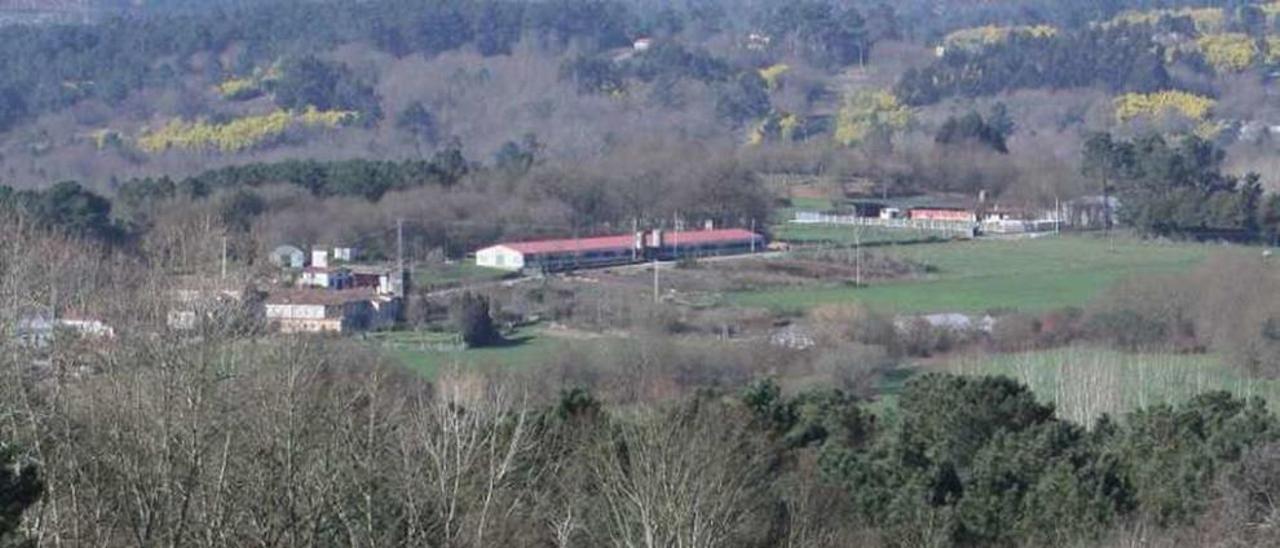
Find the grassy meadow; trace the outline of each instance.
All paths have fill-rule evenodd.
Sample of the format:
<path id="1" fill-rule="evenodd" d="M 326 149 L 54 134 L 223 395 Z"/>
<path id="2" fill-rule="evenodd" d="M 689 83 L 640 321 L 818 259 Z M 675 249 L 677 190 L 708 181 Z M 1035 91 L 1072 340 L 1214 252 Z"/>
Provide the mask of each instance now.
<path id="1" fill-rule="evenodd" d="M 508 343 L 500 346 L 474 349 L 463 349 L 453 333 L 411 332 L 389 332 L 372 334 L 370 340 L 385 352 L 410 369 L 428 378 L 435 378 L 440 371 L 456 367 L 463 368 L 501 368 L 537 366 L 543 363 L 568 343 L 563 340 L 548 336 L 543 331 L 533 328 L 526 328 L 507 334 Z"/>
<path id="2" fill-rule="evenodd" d="M 995 308 L 1031 311 L 1082 305 L 1111 284 L 1131 275 L 1188 271 L 1203 261 L 1215 249 L 1229 249 L 1208 244 L 1152 242 L 1118 237 L 1113 246 L 1106 239 L 1088 234 L 1024 239 L 959 241 L 879 248 L 875 252 L 927 265 L 931 272 L 922 278 L 885 282 L 861 288 L 842 286 L 813 287 L 739 292 L 729 295 L 730 304 L 798 313 L 819 305 L 847 302 L 860 302 L 901 313 L 956 312 L 978 313 Z M 1251 248 L 1230 248 L 1232 252 L 1253 253 Z"/>
<path id="3" fill-rule="evenodd" d="M 908 230 L 877 227 L 855 227 L 824 225 L 796 224 L 787 223 L 775 226 L 772 235 L 773 240 L 794 244 L 831 244 L 845 246 L 860 244 L 866 246 L 880 246 L 897 243 L 899 244 L 948 241 L 950 237 L 940 232 L 920 230 Z"/>
<path id="4" fill-rule="evenodd" d="M 445 264 L 441 263 L 425 263 L 417 265 L 414 270 L 414 283 L 419 287 L 448 287 L 465 283 L 480 283 L 500 280 L 511 275 L 508 271 L 479 266 L 472 260 L 464 260 Z"/>

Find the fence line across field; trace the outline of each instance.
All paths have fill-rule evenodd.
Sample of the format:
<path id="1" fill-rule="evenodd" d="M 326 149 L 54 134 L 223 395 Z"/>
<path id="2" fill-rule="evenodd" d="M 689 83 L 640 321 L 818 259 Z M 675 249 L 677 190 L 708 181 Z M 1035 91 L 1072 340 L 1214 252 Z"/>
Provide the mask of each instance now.
<path id="1" fill-rule="evenodd" d="M 979 224 L 972 221 L 954 221 L 931 219 L 921 219 L 862 217 L 854 215 L 839 215 L 802 211 L 796 213 L 791 223 L 796 224 L 857 226 L 942 232 L 972 236 L 975 228 L 981 227 L 984 232 L 999 233 L 1024 233 L 1053 231 L 1060 223 L 1056 220 L 1050 219 L 1026 221 L 1018 220 L 991 221 Z"/>
<path id="2" fill-rule="evenodd" d="M 814 212 L 795 212 L 795 218 L 790 222 L 796 224 L 821 224 L 875 227 L 961 233 L 970 234 L 976 224 L 966 221 L 948 221 L 928 219 L 887 219 L 876 217 L 860 217 L 852 215 L 837 215 Z"/>

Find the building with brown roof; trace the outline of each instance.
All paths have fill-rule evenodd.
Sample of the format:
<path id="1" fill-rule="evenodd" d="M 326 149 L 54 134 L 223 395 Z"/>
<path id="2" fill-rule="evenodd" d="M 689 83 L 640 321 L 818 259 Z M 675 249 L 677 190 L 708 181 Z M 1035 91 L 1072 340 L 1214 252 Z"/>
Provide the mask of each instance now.
<path id="1" fill-rule="evenodd" d="M 393 326 L 400 315 L 402 301 L 399 297 L 380 295 L 370 287 L 345 290 L 301 289 L 288 289 L 273 291 L 265 300 L 265 316 L 269 325 L 283 333 L 342 333 L 374 330 Z"/>

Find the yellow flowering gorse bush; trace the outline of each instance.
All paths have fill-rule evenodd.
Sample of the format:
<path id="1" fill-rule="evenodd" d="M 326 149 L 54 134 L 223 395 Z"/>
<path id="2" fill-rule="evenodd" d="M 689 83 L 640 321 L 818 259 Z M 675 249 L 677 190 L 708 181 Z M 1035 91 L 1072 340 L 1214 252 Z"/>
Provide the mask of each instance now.
<path id="1" fill-rule="evenodd" d="M 758 73 L 766 83 L 769 89 L 777 89 L 780 83 L 781 76 L 790 70 L 789 65 L 780 63 L 765 68 L 759 69 Z"/>
<path id="2" fill-rule="evenodd" d="M 912 117 L 911 109 L 901 103 L 891 92 L 880 90 L 874 91 L 861 91 L 847 95 L 840 110 L 837 114 L 835 136 L 836 142 L 848 146 L 860 143 L 878 129 L 893 131 L 904 129 L 909 125 Z"/>
<path id="3" fill-rule="evenodd" d="M 1157 117 L 1173 111 L 1194 121 L 1207 121 L 1216 102 L 1212 99 L 1181 91 L 1165 91 L 1150 94 L 1130 93 L 1116 98 L 1114 102 L 1116 120 L 1123 123 L 1142 116 Z"/>
<path id="4" fill-rule="evenodd" d="M 1006 41 L 1015 34 L 1036 37 L 1051 37 L 1058 34 L 1058 28 L 1046 25 L 1006 27 L 991 25 L 980 27 L 964 29 L 953 32 L 945 37 L 942 45 L 947 48 L 974 49 Z"/>
<path id="5" fill-rule="evenodd" d="M 1109 26 L 1123 24 L 1135 25 L 1140 24 L 1154 24 L 1164 17 L 1190 17 L 1194 23 L 1197 31 L 1201 33 L 1221 33 L 1225 28 L 1223 12 L 1218 8 L 1184 8 L 1175 10 L 1169 9 L 1142 11 L 1127 11 L 1120 14 L 1105 24 Z"/>
<path id="6" fill-rule="evenodd" d="M 293 127 L 336 127 L 355 120 L 357 114 L 350 111 L 321 111 L 309 106 L 305 111 L 296 113 L 280 110 L 265 115 L 244 117 L 220 125 L 201 120 L 191 122 L 175 119 L 158 129 L 145 131 L 138 139 L 138 147 L 147 152 L 156 153 L 171 149 L 200 150 L 213 149 L 224 152 L 237 152 L 258 146 L 278 137 Z"/>
<path id="7" fill-rule="evenodd" d="M 1254 40 L 1247 35 L 1240 33 L 1228 33 L 1206 35 L 1196 39 L 1196 46 L 1210 65 L 1220 72 L 1239 72 L 1247 69 L 1253 65 L 1260 53 Z"/>

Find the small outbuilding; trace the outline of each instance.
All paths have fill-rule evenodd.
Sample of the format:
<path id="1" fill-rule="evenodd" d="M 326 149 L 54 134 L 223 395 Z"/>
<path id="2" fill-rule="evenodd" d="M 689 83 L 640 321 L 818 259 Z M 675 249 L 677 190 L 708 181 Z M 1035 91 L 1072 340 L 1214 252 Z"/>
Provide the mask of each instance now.
<path id="1" fill-rule="evenodd" d="M 275 265 L 282 268 L 288 268 L 299 269 L 306 266 L 306 255 L 304 251 L 297 247 L 290 245 L 281 245 L 273 250 L 269 257 L 270 262 Z"/>

